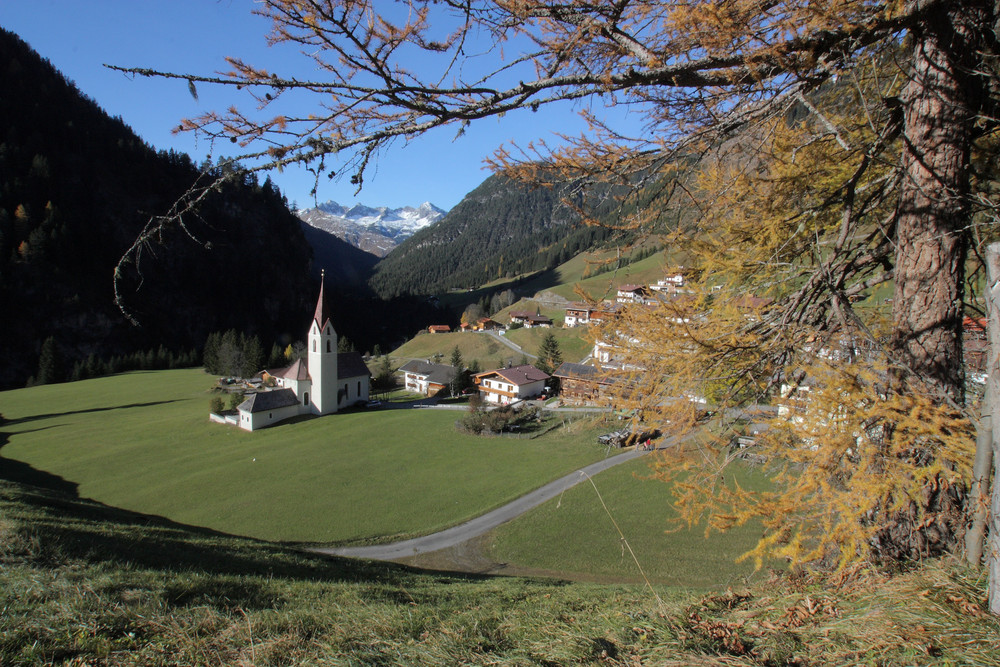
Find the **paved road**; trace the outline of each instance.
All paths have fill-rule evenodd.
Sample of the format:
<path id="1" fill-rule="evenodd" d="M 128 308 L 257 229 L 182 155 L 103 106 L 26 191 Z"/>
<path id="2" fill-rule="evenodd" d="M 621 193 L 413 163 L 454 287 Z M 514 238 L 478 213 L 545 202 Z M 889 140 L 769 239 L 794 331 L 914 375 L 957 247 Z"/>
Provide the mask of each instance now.
<path id="1" fill-rule="evenodd" d="M 608 468 L 634 459 L 647 453 L 640 450 L 633 450 L 612 456 L 583 468 L 546 485 L 506 505 L 467 522 L 434 534 L 395 543 L 363 547 L 321 548 L 311 549 L 318 553 L 378 560 L 394 560 L 431 552 L 454 546 L 481 535 L 543 503 L 557 496 L 567 489 Z"/>

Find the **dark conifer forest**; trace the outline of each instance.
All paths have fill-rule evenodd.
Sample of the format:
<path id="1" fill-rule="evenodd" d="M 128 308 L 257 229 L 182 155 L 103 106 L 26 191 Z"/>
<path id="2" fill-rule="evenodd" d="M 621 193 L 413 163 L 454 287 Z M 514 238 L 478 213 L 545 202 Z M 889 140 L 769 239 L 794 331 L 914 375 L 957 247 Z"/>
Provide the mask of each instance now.
<path id="1" fill-rule="evenodd" d="M 396 248 L 376 265 L 370 284 L 379 295 L 392 296 L 404 293 L 430 294 L 456 288 L 476 287 L 485 283 L 530 272 L 553 268 L 611 236 L 609 228 L 582 225 L 573 205 L 593 206 L 599 214 L 602 208 L 574 193 L 574 184 L 569 183 L 556 187 L 537 187 L 515 182 L 500 174 L 490 177 L 468 195 L 439 222 L 420 231 Z"/>
<path id="2" fill-rule="evenodd" d="M 331 235 L 308 240 L 282 194 L 269 180 L 220 161 L 195 165 L 187 154 L 151 148 L 119 118 L 112 118 L 14 34 L 0 29 L 0 64 L 5 92 L 0 98 L 0 301 L 5 323 L 0 329 L 0 388 L 80 378 L 109 372 L 200 363 L 202 347 L 210 333 L 234 330 L 281 349 L 304 336 L 318 287 L 319 269 L 325 268 L 329 306 L 337 331 L 361 352 L 392 348 L 433 322 L 457 324 L 458 313 L 441 312 L 423 296 L 553 267 L 606 239 L 608 229 L 582 226 L 573 206 L 583 203 L 570 185 L 536 189 L 499 175 L 488 178 L 439 223 L 420 232 L 380 261 Z M 151 216 L 162 215 L 201 176 L 232 175 L 179 227 L 171 227 L 144 250 L 140 263 L 128 265 L 122 287 L 124 306 L 139 324 L 132 325 L 115 304 L 113 270 Z"/>
<path id="3" fill-rule="evenodd" d="M 198 177 L 199 170 L 186 154 L 156 150 L 142 141 L 121 119 L 112 118 L 14 34 L 0 29 L 0 62 L 4 91 L 0 98 L 0 306 L 5 318 L 0 330 L 0 388 L 22 386 L 32 377 L 70 379 L 75 368 L 119 370 L 146 363 L 101 365 L 100 360 L 159 358 L 165 364 L 190 362 L 211 332 L 233 329 L 258 337 L 266 347 L 303 338 L 318 288 L 319 267 L 312 263 L 312 252 L 283 195 L 269 181 L 252 175 L 236 176 L 204 202 L 197 215 L 185 217 L 186 230 L 172 229 L 147 249 L 139 266 L 130 266 L 124 286 L 125 304 L 140 323 L 133 327 L 114 304 L 113 270 L 151 215 L 163 214 Z M 355 283 L 367 277 L 368 265 L 359 270 L 348 261 L 325 267 L 336 327 L 363 350 L 401 335 L 382 319 L 381 307 L 405 313 L 416 320 L 435 319 L 420 303 L 372 304 L 373 298 Z M 344 258 L 364 255 L 344 243 Z M 358 313 L 374 312 L 371 321 L 358 319 Z M 45 369 L 39 368 L 46 343 Z"/>

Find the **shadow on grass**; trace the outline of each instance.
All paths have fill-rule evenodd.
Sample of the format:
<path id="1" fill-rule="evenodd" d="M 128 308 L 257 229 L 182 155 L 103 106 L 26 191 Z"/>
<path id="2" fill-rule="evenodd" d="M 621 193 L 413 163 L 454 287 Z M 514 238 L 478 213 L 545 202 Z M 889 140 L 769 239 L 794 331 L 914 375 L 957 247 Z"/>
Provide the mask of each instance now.
<path id="1" fill-rule="evenodd" d="M 411 581 L 417 569 L 390 563 L 364 561 L 308 553 L 287 545 L 225 534 L 214 530 L 177 523 L 163 517 L 127 511 L 77 496 L 77 485 L 8 459 L 0 459 L 0 515 L 16 526 L 18 541 L 28 553 L 17 554 L 39 567 L 57 567 L 77 560 L 131 569 L 145 569 L 194 575 L 191 585 L 182 583 L 169 597 L 178 605 L 200 604 L 210 599 L 223 599 L 243 608 L 268 607 L 276 602 L 265 593 L 255 593 L 253 584 L 232 583 L 232 590 L 215 590 L 231 584 L 206 582 L 205 576 L 268 577 L 292 580 L 377 583 L 381 585 L 401 585 Z M 473 575 L 454 574 L 453 581 L 469 581 L 489 578 Z M 15 546 L 0 543 L 0 561 Z"/>
<path id="2" fill-rule="evenodd" d="M 54 491 L 72 498 L 78 498 L 78 485 L 59 476 L 35 468 L 29 464 L 20 461 L 4 458 L 0 453 L 0 479 L 18 483 L 30 485 Z M 9 443 L 10 433 L 0 432 L 0 451 Z M 62 425 L 55 425 L 24 431 L 19 433 L 31 433 L 58 427 Z"/>
<path id="3" fill-rule="evenodd" d="M 102 412 L 114 410 L 150 407 L 177 402 L 182 399 L 172 399 L 170 400 L 156 401 L 141 403 L 134 403 L 122 405 L 100 407 L 57 413 L 52 413 L 33 415 L 12 419 L 7 419 L 3 425 L 11 426 L 44 419 L 62 417 L 73 415 Z"/>

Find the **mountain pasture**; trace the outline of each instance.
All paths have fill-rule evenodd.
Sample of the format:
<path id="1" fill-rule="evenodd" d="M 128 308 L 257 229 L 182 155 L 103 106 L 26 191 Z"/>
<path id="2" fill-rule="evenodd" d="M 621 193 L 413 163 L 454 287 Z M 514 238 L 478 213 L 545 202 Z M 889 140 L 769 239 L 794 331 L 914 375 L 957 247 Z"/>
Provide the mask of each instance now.
<path id="1" fill-rule="evenodd" d="M 0 465 L 6 477 L 59 488 L 118 508 L 165 517 L 180 523 L 269 540 L 311 543 L 375 542 L 433 532 L 481 514 L 605 455 L 594 443 L 595 432 L 584 428 L 558 429 L 538 439 L 479 438 L 457 432 L 453 425 L 463 412 L 403 408 L 345 412 L 322 418 L 305 418 L 253 433 L 209 422 L 207 405 L 214 379 L 199 370 L 136 373 L 0 393 L 0 411 L 7 420 L 0 428 Z"/>

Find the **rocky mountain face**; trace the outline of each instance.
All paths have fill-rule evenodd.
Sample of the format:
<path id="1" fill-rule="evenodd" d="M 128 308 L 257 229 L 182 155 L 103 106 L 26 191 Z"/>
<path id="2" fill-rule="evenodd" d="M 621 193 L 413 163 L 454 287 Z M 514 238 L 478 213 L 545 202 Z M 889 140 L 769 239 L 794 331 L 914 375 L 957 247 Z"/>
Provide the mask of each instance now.
<path id="1" fill-rule="evenodd" d="M 335 236 L 379 258 L 384 257 L 394 248 L 420 230 L 432 225 L 447 213 L 427 201 L 417 207 L 405 207 L 393 209 L 386 207 L 374 208 L 359 204 L 349 208 L 331 201 L 313 208 L 296 211 L 296 215 L 309 226 Z"/>

